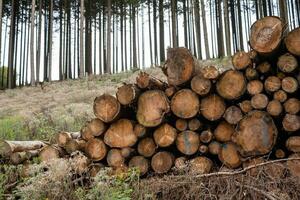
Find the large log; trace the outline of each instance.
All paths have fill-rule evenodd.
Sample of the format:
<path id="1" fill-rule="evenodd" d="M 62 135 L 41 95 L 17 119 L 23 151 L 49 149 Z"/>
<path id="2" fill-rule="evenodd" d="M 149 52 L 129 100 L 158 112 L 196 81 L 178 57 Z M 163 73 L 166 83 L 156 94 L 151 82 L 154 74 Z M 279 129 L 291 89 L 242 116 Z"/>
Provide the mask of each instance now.
<path id="1" fill-rule="evenodd" d="M 81 132 L 81 136 L 84 140 L 88 141 L 90 139 L 101 135 L 106 131 L 107 127 L 105 123 L 99 119 L 92 119 L 91 121 L 87 121 L 85 125 L 82 128 L 80 132 Z"/>
<path id="2" fill-rule="evenodd" d="M 94 139 L 89 140 L 86 145 L 85 150 L 84 150 L 87 156 L 91 159 L 95 161 L 98 161 L 103 160 L 107 153 L 107 148 L 104 142 L 100 139 L 98 139 L 94 138 Z"/>
<path id="3" fill-rule="evenodd" d="M 223 116 L 226 121 L 230 124 L 237 124 L 243 117 L 242 111 L 236 106 L 231 106 L 227 108 L 224 114 L 224 116 Z"/>
<path id="4" fill-rule="evenodd" d="M 250 65 L 251 65 L 251 59 L 248 53 L 247 53 L 243 51 L 239 51 L 235 53 L 232 58 L 232 63 L 235 69 L 240 70 L 242 70 L 246 68 Z"/>
<path id="5" fill-rule="evenodd" d="M 196 133 L 192 131 L 185 131 L 180 133 L 179 133 L 176 140 L 176 145 L 178 150 L 182 153 L 186 155 L 191 155 L 197 152 L 197 151 L 199 147 L 200 142 L 199 135 Z"/>
<path id="6" fill-rule="evenodd" d="M 281 81 L 278 77 L 274 76 L 270 76 L 265 80 L 264 85 L 264 87 L 266 91 L 270 92 L 274 92 L 278 91 L 281 87 Z"/>
<path id="7" fill-rule="evenodd" d="M 210 172 L 211 172 L 213 166 L 213 162 L 208 158 L 203 156 L 199 156 L 189 161 L 189 173 L 194 174 L 206 174 Z"/>
<path id="8" fill-rule="evenodd" d="M 222 121 L 222 122 L 218 124 L 218 125 L 214 131 L 214 137 L 215 137 L 217 141 L 222 142 L 227 142 L 231 140 L 231 136 L 234 134 L 235 130 L 233 126 L 225 121 Z"/>
<path id="9" fill-rule="evenodd" d="M 168 99 L 165 94 L 165 93 L 159 90 L 151 90 L 143 93 L 139 98 L 138 103 L 138 107 L 137 111 L 136 116 L 137 119 L 140 124 L 146 127 L 154 127 L 160 125 L 164 118 L 164 115 L 170 111 L 169 103 Z"/>
<path id="10" fill-rule="evenodd" d="M 291 98 L 287 100 L 283 105 L 286 113 L 293 114 L 297 114 L 300 110 L 300 101 L 298 99 L 294 98 Z"/>
<path id="11" fill-rule="evenodd" d="M 156 145 L 153 139 L 148 137 L 149 138 L 143 138 L 143 139 L 139 141 L 137 148 L 139 154 L 145 157 L 150 157 L 155 153 L 156 149 Z"/>
<path id="12" fill-rule="evenodd" d="M 230 168 L 235 168 L 239 167 L 242 163 L 241 158 L 237 149 L 236 145 L 232 143 L 227 143 L 223 144 L 220 152 L 218 155 L 220 161 L 226 166 Z"/>
<path id="13" fill-rule="evenodd" d="M 136 79 L 136 83 L 139 88 L 145 90 L 143 89 L 148 89 L 155 90 L 153 89 L 161 90 L 165 90 L 167 87 L 167 83 L 164 82 L 152 76 L 145 72 L 140 72 Z"/>
<path id="14" fill-rule="evenodd" d="M 224 72 L 221 77 L 218 81 L 216 85 L 217 91 L 220 96 L 226 99 L 230 100 L 237 99 L 243 95 L 246 90 L 246 80 L 244 76 L 241 72 L 233 70 L 229 70 L 225 72 Z"/>
<path id="15" fill-rule="evenodd" d="M 171 153 L 164 151 L 160 152 L 159 152 L 154 155 L 151 160 L 151 166 L 153 170 L 157 173 L 165 173 L 169 171 L 173 165 L 174 161 L 174 157 Z"/>
<path id="16" fill-rule="evenodd" d="M 117 149 L 112 149 L 108 151 L 106 159 L 107 160 L 107 164 L 111 167 L 119 167 L 123 166 L 125 162 L 125 158 L 122 155 L 121 150 Z"/>
<path id="17" fill-rule="evenodd" d="M 277 138 L 277 129 L 274 123 L 272 117 L 268 113 L 261 111 L 252 111 L 241 120 L 236 128 L 236 131 L 232 137 L 232 141 L 238 145 L 240 153 L 244 156 L 255 156 L 262 155 L 266 154 L 270 152 L 274 146 Z"/>
<path id="18" fill-rule="evenodd" d="M 117 98 L 120 103 L 120 104 L 125 105 L 129 105 L 137 101 L 138 97 L 140 93 L 140 91 L 136 85 L 132 84 L 125 84 L 118 88 L 116 95 Z"/>
<path id="19" fill-rule="evenodd" d="M 292 72 L 298 67 L 298 63 L 296 58 L 292 55 L 289 53 L 288 53 L 281 55 L 278 59 L 277 64 L 278 68 L 283 72 L 288 73 Z"/>
<path id="20" fill-rule="evenodd" d="M 171 145 L 175 142 L 177 135 L 177 130 L 169 124 L 166 123 L 162 125 L 154 131 L 153 136 L 155 143 L 160 147 L 167 147 Z"/>
<path id="21" fill-rule="evenodd" d="M 299 86 L 299 84 L 297 80 L 298 79 L 296 79 L 293 77 L 286 77 L 282 80 L 282 84 L 281 86 L 284 91 L 288 93 L 293 93 L 297 91 Z"/>
<path id="22" fill-rule="evenodd" d="M 198 94 L 198 95 L 203 96 L 209 93 L 211 89 L 212 85 L 210 80 L 203 77 L 199 75 L 196 76 L 195 75 L 191 81 L 191 89 Z"/>
<path id="23" fill-rule="evenodd" d="M 288 33 L 286 38 L 285 41 L 286 46 L 288 50 L 288 51 L 297 56 L 300 56 L 300 40 L 299 42 L 300 34 L 300 27 L 298 28 L 297 28 Z"/>
<path id="24" fill-rule="evenodd" d="M 211 121 L 214 121 L 220 119 L 225 111 L 226 107 L 224 100 L 218 96 L 214 94 L 212 95 L 211 95 L 202 99 L 201 102 L 200 107 L 201 105 L 200 111 L 201 109 L 201 114 L 207 119 Z"/>
<path id="25" fill-rule="evenodd" d="M 183 89 L 181 90 L 180 90 L 172 97 L 171 102 L 171 109 L 174 114 L 178 117 L 185 119 L 194 117 L 199 111 L 200 106 L 200 102 L 198 97 L 196 93 L 189 89 Z"/>
<path id="26" fill-rule="evenodd" d="M 167 76 L 168 80 L 168 83 L 175 86 L 183 84 L 191 79 L 194 72 L 194 61 L 192 56 L 188 49 L 184 48 L 169 48 L 167 51 L 167 58 L 164 69 L 163 70 Z"/>
<path id="27" fill-rule="evenodd" d="M 273 16 L 269 16 L 258 20 L 251 26 L 250 41 L 250 45 L 254 50 L 260 54 L 267 55 L 272 53 L 273 52 L 280 46 L 283 35 L 284 27 L 285 27 L 283 21 L 278 17 Z"/>
<path id="28" fill-rule="evenodd" d="M 41 141 L 11 141 L 0 139 L 0 156 L 4 158 L 8 158 L 10 157 L 12 153 L 26 151 L 39 149 L 46 145 L 45 144 L 45 143 Z"/>
<path id="29" fill-rule="evenodd" d="M 287 113 L 284 117 L 282 122 L 284 130 L 290 132 L 294 132 L 299 130 L 300 128 L 300 116 L 296 115 L 288 114 Z"/>
<path id="30" fill-rule="evenodd" d="M 106 123 L 112 122 L 114 120 L 119 116 L 120 112 L 120 104 L 116 98 L 108 94 L 104 94 L 100 96 L 95 98 L 93 108 L 95 116 L 101 120 Z"/>
<path id="31" fill-rule="evenodd" d="M 145 175 L 148 172 L 149 168 L 149 161 L 145 158 L 142 156 L 134 156 L 134 158 L 133 156 L 129 162 L 129 167 L 134 167 L 138 169 L 139 171 L 141 176 Z"/>
<path id="32" fill-rule="evenodd" d="M 296 153 L 300 153 L 300 136 L 292 136 L 291 138 L 290 136 L 286 142 L 286 148 L 290 151 Z"/>
<path id="33" fill-rule="evenodd" d="M 137 141 L 137 137 L 134 132 L 133 125 L 133 124 L 130 120 L 126 119 L 121 119 L 111 124 L 109 128 L 104 135 L 104 141 L 108 146 L 118 148 L 130 147 L 134 145 Z"/>

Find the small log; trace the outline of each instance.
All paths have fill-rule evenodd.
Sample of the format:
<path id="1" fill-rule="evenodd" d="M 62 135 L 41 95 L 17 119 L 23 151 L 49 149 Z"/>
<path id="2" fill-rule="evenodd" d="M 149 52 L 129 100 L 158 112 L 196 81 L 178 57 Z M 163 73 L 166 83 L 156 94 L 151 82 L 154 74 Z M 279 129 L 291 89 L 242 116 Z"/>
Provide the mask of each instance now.
<path id="1" fill-rule="evenodd" d="M 137 101 L 137 99 L 140 93 L 140 91 L 136 85 L 132 84 L 125 84 L 123 85 L 117 89 L 117 91 L 116 96 L 121 105 L 128 105 L 132 104 Z"/>
<path id="2" fill-rule="evenodd" d="M 201 105 L 200 111 L 201 109 L 201 114 L 207 119 L 211 121 L 214 121 L 220 119 L 225 111 L 226 107 L 224 100 L 220 97 L 214 94 L 212 95 L 211 95 L 202 99 L 201 102 L 200 107 Z"/>
<path id="3" fill-rule="evenodd" d="M 163 121 L 165 113 L 168 113 L 170 109 L 168 99 L 164 93 L 164 92 L 157 90 L 151 90 L 143 93 L 139 98 L 138 103 L 138 107 L 136 117 L 139 123 L 144 126 L 147 127 L 154 127 L 159 125 Z"/>
<path id="4" fill-rule="evenodd" d="M 267 110 L 268 113 L 272 116 L 276 117 L 280 115 L 282 113 L 283 109 L 282 105 L 281 104 L 278 100 L 273 100 L 269 102 L 266 110 Z"/>
<path id="5" fill-rule="evenodd" d="M 237 52 L 233 55 L 232 60 L 233 65 L 236 70 L 242 70 L 246 68 L 250 65 L 251 65 L 251 59 L 248 53 L 247 53 L 243 51 L 239 51 Z"/>
<path id="6" fill-rule="evenodd" d="M 188 167 L 187 160 L 187 158 L 182 156 L 183 157 L 180 157 L 176 158 L 174 162 L 175 170 L 181 172 L 185 171 Z"/>
<path id="7" fill-rule="evenodd" d="M 292 136 L 288 138 L 285 145 L 286 145 L 286 148 L 290 151 L 294 153 L 300 153 L 300 136 Z"/>
<path id="8" fill-rule="evenodd" d="M 284 150 L 280 149 L 276 149 L 275 153 L 275 157 L 278 159 L 282 159 L 286 157 L 286 154 Z"/>
<path id="9" fill-rule="evenodd" d="M 68 154 L 70 154 L 76 151 L 81 150 L 85 150 L 83 149 L 85 148 L 81 149 L 79 143 L 76 139 L 70 139 L 72 140 L 68 140 L 65 146 L 64 147 L 64 148 Z"/>
<path id="10" fill-rule="evenodd" d="M 86 145 L 85 150 L 86 155 L 91 159 L 95 161 L 99 161 L 103 159 L 104 159 L 105 155 L 106 157 L 107 152 L 107 148 L 104 142 L 100 139 L 98 139 L 94 138 L 94 139 L 89 140 Z"/>
<path id="11" fill-rule="evenodd" d="M 291 98 L 287 100 L 283 105 L 286 113 L 293 114 L 297 114 L 300 110 L 300 101 L 298 99 L 294 98 Z"/>
<path id="12" fill-rule="evenodd" d="M 224 114 L 224 116 L 223 116 L 226 121 L 230 124 L 237 124 L 243 117 L 242 111 L 236 106 L 231 106 L 227 108 Z"/>
<path id="13" fill-rule="evenodd" d="M 159 152 L 154 155 L 151 160 L 151 166 L 153 170 L 157 173 L 166 173 L 170 170 L 173 165 L 174 161 L 174 157 L 171 153 L 164 151 L 160 152 Z"/>
<path id="14" fill-rule="evenodd" d="M 286 38 L 285 39 L 285 43 L 288 50 L 288 51 L 297 56 L 300 56 L 300 40 L 299 42 L 300 34 L 300 28 L 297 28 L 288 33 Z"/>
<path id="15" fill-rule="evenodd" d="M 287 93 L 286 92 L 282 90 L 280 90 L 276 91 L 273 95 L 273 99 L 276 100 L 277 100 L 282 103 L 286 101 L 287 99 Z"/>
<path id="16" fill-rule="evenodd" d="M 254 50 L 260 54 L 267 55 L 269 55 L 277 49 L 281 43 L 285 26 L 283 22 L 279 17 L 272 16 L 268 16 L 258 20 L 251 26 L 250 39 L 250 45 Z"/>
<path id="17" fill-rule="evenodd" d="M 109 129 L 106 132 L 104 136 L 104 143 L 113 148 L 119 148 L 130 147 L 134 145 L 137 141 L 137 137 L 134 132 L 133 127 L 133 125 L 131 121 L 127 119 L 121 119 L 117 121 L 110 125 Z"/>
<path id="18" fill-rule="evenodd" d="M 258 78 L 259 77 L 258 72 L 255 68 L 251 67 L 247 67 L 249 68 L 246 68 L 245 73 L 245 77 L 246 75 L 247 80 L 253 80 Z"/>
<path id="19" fill-rule="evenodd" d="M 270 71 L 271 67 L 271 64 L 269 62 L 265 61 L 265 62 L 260 63 L 257 67 L 258 72 L 262 74 L 264 74 Z"/>
<path id="20" fill-rule="evenodd" d="M 121 150 L 117 149 L 112 149 L 110 150 L 109 150 L 106 157 L 107 163 L 110 167 L 115 167 L 115 168 L 123 166 L 125 162 L 125 159 L 122 155 Z"/>
<path id="21" fill-rule="evenodd" d="M 45 143 L 41 141 L 11 141 L 0 139 L 0 157 L 7 158 L 9 158 L 10 157 L 12 153 L 33 150 L 39 149 L 46 145 L 45 144 Z"/>
<path id="22" fill-rule="evenodd" d="M 191 89 L 196 93 L 201 96 L 203 96 L 209 93 L 211 89 L 212 85 L 210 80 L 202 77 L 203 76 L 198 75 L 196 77 L 195 75 L 191 81 Z"/>
<path id="23" fill-rule="evenodd" d="M 300 128 L 300 116 L 297 115 L 287 114 L 286 113 L 285 117 L 284 117 L 282 122 L 284 130 L 290 132 L 294 132 L 299 130 Z"/>
<path id="24" fill-rule="evenodd" d="M 119 116 L 120 112 L 120 104 L 116 98 L 108 94 L 104 94 L 100 96 L 95 98 L 93 108 L 95 116 L 105 123 L 108 123 L 113 121 Z"/>
<path id="25" fill-rule="evenodd" d="M 14 165 L 18 165 L 24 162 L 25 161 L 30 160 L 30 159 L 39 155 L 40 150 L 29 150 L 31 151 L 18 152 L 12 153 L 10 157 L 10 163 Z"/>
<path id="26" fill-rule="evenodd" d="M 261 93 L 263 90 L 263 83 L 261 81 L 257 80 L 254 80 L 250 81 L 247 85 L 247 91 L 250 95 L 254 96 L 253 95 Z"/>
<path id="27" fill-rule="evenodd" d="M 80 137 L 81 135 L 81 133 L 79 132 L 66 132 L 60 131 L 62 132 L 58 132 L 55 136 L 55 142 L 56 142 L 58 146 L 63 147 L 65 146 L 68 141 L 72 139 L 76 139 Z"/>
<path id="28" fill-rule="evenodd" d="M 183 89 L 181 90 L 180 90 L 172 97 L 171 102 L 171 109 L 174 114 L 178 117 L 185 119 L 194 117 L 199 111 L 200 106 L 200 102 L 198 97 L 196 93 L 189 89 Z"/>
<path id="29" fill-rule="evenodd" d="M 242 163 L 240 155 L 235 144 L 231 143 L 226 143 L 224 144 L 223 144 L 220 152 L 218 155 L 220 161 L 226 166 L 230 168 L 235 168 L 239 167 Z"/>
<path id="30" fill-rule="evenodd" d="M 169 86 L 166 90 L 165 88 L 165 93 L 168 98 L 172 98 L 175 93 L 177 92 L 177 88 L 173 86 Z"/>
<path id="31" fill-rule="evenodd" d="M 155 153 L 156 149 L 156 145 L 153 139 L 151 138 L 145 138 L 139 141 L 137 149 L 139 154 L 145 157 L 150 157 Z"/>
<path id="32" fill-rule="evenodd" d="M 242 101 L 240 104 L 239 102 L 239 106 L 243 113 L 246 113 L 244 114 L 248 113 L 253 110 L 253 108 L 251 104 L 251 101 L 249 100 L 246 100 Z"/>
<path id="33" fill-rule="evenodd" d="M 299 178 L 300 178 L 300 160 L 288 160 L 287 162 L 287 166 L 292 176 Z M 295 154 L 290 155 L 289 158 L 291 159 L 296 158 L 300 158 L 300 155 L 295 153 Z"/>
<path id="34" fill-rule="evenodd" d="M 268 97 L 264 94 L 258 94 L 254 95 L 251 99 L 251 104 L 253 108 L 258 109 L 263 109 L 267 107 L 269 100 L 268 102 Z"/>
<path id="35" fill-rule="evenodd" d="M 177 135 L 177 130 L 169 124 L 165 123 L 166 124 L 163 124 L 158 128 L 154 131 L 153 136 L 155 143 L 160 147 L 167 147 L 171 145 L 175 142 Z"/>
<path id="36" fill-rule="evenodd" d="M 203 78 L 211 80 L 214 80 L 218 78 L 220 74 L 218 69 L 214 66 L 207 66 L 200 69 L 200 74 Z"/>
<path id="37" fill-rule="evenodd" d="M 141 89 L 145 89 L 156 90 L 154 89 L 161 90 L 165 90 L 167 87 L 167 83 L 164 82 L 152 76 L 145 72 L 140 72 L 136 79 L 136 82 L 137 86 Z"/>
<path id="38" fill-rule="evenodd" d="M 84 140 L 88 141 L 90 139 L 101 135 L 105 132 L 107 128 L 106 124 L 99 119 L 92 119 L 92 120 L 87 122 L 81 130 L 81 136 Z"/>
<path id="39" fill-rule="evenodd" d="M 131 156 L 131 155 L 135 150 L 135 149 L 128 147 L 123 148 L 121 149 L 121 153 L 124 158 L 127 158 Z"/>
<path id="40" fill-rule="evenodd" d="M 146 174 L 148 172 L 149 168 L 149 161 L 145 158 L 142 156 L 134 156 L 129 162 L 129 167 L 132 168 L 133 168 L 133 167 L 138 169 L 140 173 L 140 176 L 142 176 Z"/>
<path id="41" fill-rule="evenodd" d="M 241 120 L 236 128 L 236 131 L 232 137 L 232 141 L 238 145 L 240 153 L 244 156 L 257 156 L 266 154 L 270 152 L 275 145 L 278 133 L 275 125 L 272 118 L 268 113 L 261 111 L 253 111 L 248 114 Z"/>
<path id="42" fill-rule="evenodd" d="M 289 73 L 293 72 L 298 66 L 298 64 L 297 60 L 292 54 L 288 53 L 282 55 L 278 58 L 277 65 L 278 67 L 282 72 Z"/>
<path id="43" fill-rule="evenodd" d="M 61 157 L 62 153 L 62 151 L 59 147 L 52 145 L 48 145 L 50 146 L 44 146 L 39 153 L 39 158 L 41 162 L 47 162 L 47 163 L 52 161 L 53 159 L 57 159 Z"/>
<path id="44" fill-rule="evenodd" d="M 147 131 L 146 127 L 145 127 L 142 125 L 137 123 L 137 124 L 134 125 L 134 135 L 135 133 L 136 137 L 141 138 L 145 136 Z"/>
<path id="45" fill-rule="evenodd" d="M 180 131 L 184 131 L 187 130 L 188 126 L 188 121 L 185 119 L 179 119 L 181 118 L 177 119 L 175 125 L 176 129 Z"/>
<path id="46" fill-rule="evenodd" d="M 282 84 L 281 86 L 284 91 L 288 93 L 293 93 L 297 91 L 299 86 L 299 84 L 297 80 L 298 79 L 296 79 L 292 77 L 286 77 L 282 80 Z"/>
<path id="47" fill-rule="evenodd" d="M 227 142 L 231 140 L 231 136 L 234 134 L 235 130 L 233 126 L 225 121 L 222 121 L 222 122 L 218 124 L 218 125 L 214 131 L 214 136 L 217 141 L 222 142 Z"/>
<path id="48" fill-rule="evenodd" d="M 216 87 L 218 94 L 222 97 L 226 99 L 231 100 L 237 99 L 243 95 L 246 90 L 246 80 L 244 76 L 241 72 L 233 70 L 229 70 L 225 72 L 224 72 L 221 77 L 218 81 L 216 85 Z"/>
<path id="49" fill-rule="evenodd" d="M 222 147 L 221 143 L 220 143 L 216 141 L 211 141 L 213 142 L 209 143 L 208 148 L 209 153 L 213 155 L 218 155 L 220 152 Z"/>
<path id="50" fill-rule="evenodd" d="M 182 153 L 186 155 L 191 155 L 197 152 L 199 147 L 200 142 L 199 135 L 196 133 L 192 131 L 186 131 L 179 133 L 176 140 L 176 145 L 178 150 Z"/>
<path id="51" fill-rule="evenodd" d="M 270 76 L 265 80 L 264 85 L 265 90 L 272 93 L 273 92 L 274 92 L 278 91 L 281 87 L 281 81 L 278 77 L 274 76 Z"/>
<path id="52" fill-rule="evenodd" d="M 199 150 L 198 150 L 203 156 L 203 154 L 207 154 L 209 150 L 207 145 L 202 144 L 199 146 Z"/>
<path id="53" fill-rule="evenodd" d="M 200 129 L 203 125 L 201 121 L 196 118 L 194 118 L 188 121 L 188 129 L 192 131 L 196 131 Z"/>
<path id="54" fill-rule="evenodd" d="M 189 166 L 189 173 L 194 174 L 206 174 L 211 172 L 213 166 L 213 162 L 208 158 L 203 156 L 200 156 L 195 158 L 191 160 L 190 159 Z"/>
<path id="55" fill-rule="evenodd" d="M 209 130 L 202 131 L 200 135 L 200 140 L 201 142 L 206 143 L 206 144 L 211 142 L 213 138 L 213 134 L 211 130 L 207 129 Z"/>
<path id="56" fill-rule="evenodd" d="M 169 48 L 167 51 L 167 58 L 164 69 L 163 70 L 167 76 L 168 82 L 171 85 L 177 86 L 185 83 L 191 79 L 194 72 L 194 60 L 191 54 L 188 49 L 179 47 L 181 48 Z"/>

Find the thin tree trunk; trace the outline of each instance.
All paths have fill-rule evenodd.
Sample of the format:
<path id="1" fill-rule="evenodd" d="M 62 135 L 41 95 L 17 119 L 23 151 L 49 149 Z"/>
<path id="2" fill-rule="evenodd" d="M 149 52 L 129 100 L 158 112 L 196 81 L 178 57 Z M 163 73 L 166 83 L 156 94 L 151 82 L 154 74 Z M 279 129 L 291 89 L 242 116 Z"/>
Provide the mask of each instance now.
<path id="1" fill-rule="evenodd" d="M 171 7 L 172 23 L 172 39 L 173 47 L 178 47 L 177 38 L 177 30 L 176 32 L 177 28 L 176 28 L 177 26 L 177 16 L 176 18 L 177 14 L 176 12 L 177 8 L 176 9 L 177 5 L 177 0 L 171 0 Z M 199 30 L 200 28 L 200 22 L 199 24 Z M 199 3 L 198 5 L 198 10 L 199 8 Z M 199 12 L 198 13 L 199 15 Z M 199 18 L 198 19 L 199 21 Z"/>
<path id="2" fill-rule="evenodd" d="M 99 73 L 101 76 L 102 72 L 102 53 L 101 49 L 102 51 L 101 45 L 102 47 L 101 32 L 102 34 L 101 29 L 101 24 L 102 26 L 101 21 L 101 14 L 99 10 L 99 22 L 98 20 L 99 26 L 99 30 L 98 28 L 99 34 L 99 53 L 98 51 L 99 55 Z"/>
<path id="3" fill-rule="evenodd" d="M 50 7 L 49 24 L 49 55 L 48 59 L 49 65 L 48 63 L 49 69 L 49 71 L 48 78 L 51 83 L 52 79 L 52 43 L 53 27 L 53 6 L 54 2 L 53 1 L 55 0 L 50 0 Z"/>
<path id="4" fill-rule="evenodd" d="M 42 1 L 39 1 L 39 12 L 38 19 L 39 17 L 38 30 L 38 37 L 37 42 L 36 63 L 36 81 L 39 82 L 40 80 L 39 81 L 40 69 L 40 64 L 41 48 L 41 42 L 42 26 Z"/>
<path id="5" fill-rule="evenodd" d="M 186 1 L 183 1 L 183 18 L 184 34 L 184 42 L 186 49 L 188 46 L 188 41 L 187 26 L 187 10 Z"/>
<path id="6" fill-rule="evenodd" d="M 151 24 L 151 9 L 150 5 L 151 1 L 149 0 L 148 1 L 148 19 L 149 23 L 148 21 L 149 25 L 149 42 L 150 52 L 150 56 L 151 68 L 153 64 L 153 59 L 152 44 L 152 39 Z"/>
<path id="7" fill-rule="evenodd" d="M 2 18 L 3 20 L 2 16 L 3 4 L 3 0 L 0 0 L 0 69 L 3 65 L 2 66 L 1 56 L 2 50 L 1 52 L 2 48 L 1 48 L 2 46 Z M 3 77 L 3 73 L 2 71 L 2 75 Z M 3 83 L 1 86 L 3 87 Z"/>
<path id="8" fill-rule="evenodd" d="M 23 44 L 24 28 L 24 23 L 21 23 L 21 40 L 20 38 L 21 45 L 20 49 L 19 64 L 19 76 L 18 85 L 21 86 L 22 74 L 22 61 L 24 48 Z M 24 10 L 22 6 L 21 5 L 21 9 L 22 11 L 21 16 L 24 16 Z M 1 36 L 0 38 L 0 52 L 1 50 Z M 1 52 L 0 54 L 0 61 L 1 59 Z M 2 24 L 3 23 L 0 23 L 0 27 Z M 1 65 L 1 60 L 0 62 L 0 67 Z M 1 34 L 1 30 L 0 31 L 0 36 Z M 1 29 L 1 26 L 0 28 Z"/>
<path id="9" fill-rule="evenodd" d="M 106 72 L 109 74 L 111 74 L 111 0 L 107 0 L 107 61 Z"/>
<path id="10" fill-rule="evenodd" d="M 137 67 L 137 48 L 136 33 L 136 10 L 135 5 L 132 5 L 132 23 L 133 29 L 132 27 L 133 34 L 132 32 L 133 44 L 133 48 L 132 46 L 133 52 L 133 68 L 136 69 Z"/>
<path id="11" fill-rule="evenodd" d="M 2 67 L 2 75 L 1 79 L 2 77 L 1 85 L 4 89 L 5 88 L 7 88 L 8 84 L 7 86 L 7 82 L 5 86 L 4 88 L 4 77 L 5 69 L 3 66 L 5 65 L 5 61 L 6 47 L 7 36 L 8 22 L 8 17 L 7 17 L 5 25 L 5 30 L 4 35 L 5 33 L 4 40 L 4 46 L 3 57 L 2 61 L 3 59 L 3 64 L 1 65 Z M 9 75 L 5 76 L 8 77 L 8 76 Z M 1 45 L 0 47 L 1 49 Z M 8 71 L 7 72 L 8 74 Z"/>
<path id="12" fill-rule="evenodd" d="M 231 45 L 230 30 L 229 25 L 230 23 L 228 9 L 228 0 L 224 0 L 224 13 L 225 23 L 225 27 L 226 43 L 226 52 L 227 56 L 230 56 L 231 54 Z"/>
<path id="13" fill-rule="evenodd" d="M 160 62 L 164 62 L 165 60 L 165 55 L 164 38 L 164 15 L 163 11 L 164 13 L 163 4 L 163 0 L 159 0 L 159 25 L 160 29 L 159 33 L 160 37 Z"/>
<path id="14" fill-rule="evenodd" d="M 197 48 L 197 55 L 198 59 L 202 59 L 201 50 L 202 49 L 201 44 L 201 39 L 200 22 L 200 13 L 199 0 L 194 0 L 194 7 L 195 23 L 196 38 Z"/>
<path id="15" fill-rule="evenodd" d="M 80 7 L 80 57 L 79 78 L 83 78 L 84 74 L 84 34 L 83 36 L 84 32 L 84 0 L 81 0 Z"/>
<path id="16" fill-rule="evenodd" d="M 13 76 L 14 58 L 14 51 L 15 33 L 15 26 L 16 8 L 15 1 L 12 1 L 11 15 L 10 24 L 10 29 L 9 46 L 8 63 L 8 74 L 7 78 L 8 84 L 7 84 L 9 89 L 12 89 L 13 87 Z"/>

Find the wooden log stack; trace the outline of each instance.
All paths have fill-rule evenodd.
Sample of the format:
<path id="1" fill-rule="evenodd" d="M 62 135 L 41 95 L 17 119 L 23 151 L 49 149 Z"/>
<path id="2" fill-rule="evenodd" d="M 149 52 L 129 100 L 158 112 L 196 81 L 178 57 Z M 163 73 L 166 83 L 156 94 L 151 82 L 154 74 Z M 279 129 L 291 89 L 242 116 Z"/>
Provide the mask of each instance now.
<path id="1" fill-rule="evenodd" d="M 137 167 L 143 176 L 152 171 L 156 173 L 166 173 L 172 169 L 199 174 L 207 173 L 224 165 L 229 168 L 238 168 L 246 165 L 245 160 L 269 154 L 271 159 L 286 158 L 300 152 L 300 98 L 299 81 L 300 45 L 300 29 L 298 28 L 284 35 L 284 25 L 278 17 L 265 17 L 252 24 L 250 39 L 251 52 L 239 51 L 232 56 L 233 69 L 221 73 L 213 66 L 208 66 L 195 71 L 194 58 L 186 48 L 176 48 L 168 49 L 167 58 L 162 71 L 167 75 L 168 84 L 144 72 L 140 73 L 135 83 L 125 84 L 118 88 L 116 96 L 104 94 L 96 98 L 93 106 L 96 117 L 85 124 L 79 133 L 58 132 L 55 144 L 46 144 L 42 142 L 24 142 L 0 141 L 0 156 L 7 158 L 14 164 L 18 164 L 38 155 L 42 161 L 48 161 L 52 158 L 65 157 L 75 151 L 81 151 L 92 163 L 93 175 L 98 166 L 109 166 L 118 171 L 123 171 L 130 167 Z M 25 156 L 21 152 L 28 152 Z"/>

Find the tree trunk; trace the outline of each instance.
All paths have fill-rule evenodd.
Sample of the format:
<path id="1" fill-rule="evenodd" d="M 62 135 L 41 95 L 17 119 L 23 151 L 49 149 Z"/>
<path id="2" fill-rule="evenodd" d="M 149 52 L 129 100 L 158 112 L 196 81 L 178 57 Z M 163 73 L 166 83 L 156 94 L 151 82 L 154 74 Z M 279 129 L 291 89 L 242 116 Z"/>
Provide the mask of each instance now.
<path id="1" fill-rule="evenodd" d="M 106 37 L 107 41 L 107 60 L 106 69 L 106 73 L 111 74 L 111 0 L 107 0 L 107 39 Z"/>
<path id="2" fill-rule="evenodd" d="M 39 12 L 38 16 L 39 20 L 38 25 L 38 35 L 37 44 L 36 61 L 36 81 L 39 82 L 40 82 L 40 67 L 41 51 L 41 42 L 42 26 L 42 1 L 39 1 Z"/>
<path id="3" fill-rule="evenodd" d="M 10 26 L 9 43 L 8 61 L 8 71 L 7 78 L 8 84 L 7 84 L 9 89 L 12 89 L 14 85 L 13 75 L 14 61 L 14 55 L 15 37 L 15 24 L 16 12 L 16 8 L 15 1 L 12 1 L 11 13 Z"/>
<path id="4" fill-rule="evenodd" d="M 48 58 L 48 70 L 49 68 L 48 75 L 48 79 L 51 83 L 52 79 L 52 45 L 53 41 L 52 43 L 53 37 L 53 11 L 54 3 L 53 1 L 55 0 L 50 0 L 50 7 L 49 24 L 49 39 L 48 43 L 49 41 L 48 49 L 49 47 L 48 53 L 49 57 Z M 69 64 L 71 64 L 70 62 Z"/>
<path id="5" fill-rule="evenodd" d="M 203 26 L 204 42 L 205 46 L 206 58 L 207 59 L 211 58 L 210 54 L 210 50 L 209 46 L 210 47 L 208 43 L 208 36 L 207 29 L 206 16 L 205 7 L 206 9 L 205 5 L 205 1 L 203 0 L 201 0 L 201 8 L 202 20 Z"/>
<path id="6" fill-rule="evenodd" d="M 136 79 L 136 83 L 139 88 L 143 90 L 148 89 L 154 89 L 165 90 L 167 88 L 167 84 L 164 82 L 152 76 L 145 72 L 140 72 Z"/>
<path id="7" fill-rule="evenodd" d="M 79 70 L 80 68 L 79 78 L 83 78 L 84 74 L 84 14 L 85 16 L 84 9 L 85 11 L 84 6 L 84 0 L 81 0 L 80 5 L 80 65 Z"/>
<path id="8" fill-rule="evenodd" d="M 177 27 L 176 29 L 177 25 L 177 0 L 171 0 L 171 7 L 172 23 L 172 38 L 173 48 L 178 47 L 177 38 L 177 31 L 176 33 Z"/>
<path id="9" fill-rule="evenodd" d="M 160 47 L 160 61 L 161 63 L 165 61 L 165 53 L 164 36 L 164 12 L 163 14 L 164 10 L 163 5 L 164 5 L 163 0 L 159 0 L 159 33 L 160 43 L 159 41 Z"/>
<path id="10" fill-rule="evenodd" d="M 31 85 L 34 86 L 35 84 L 35 67 L 34 50 L 34 35 L 35 21 L 34 23 L 35 15 L 35 0 L 32 0 L 32 4 L 31 17 L 31 31 L 30 48 L 31 49 L 30 52 L 31 74 Z"/>

